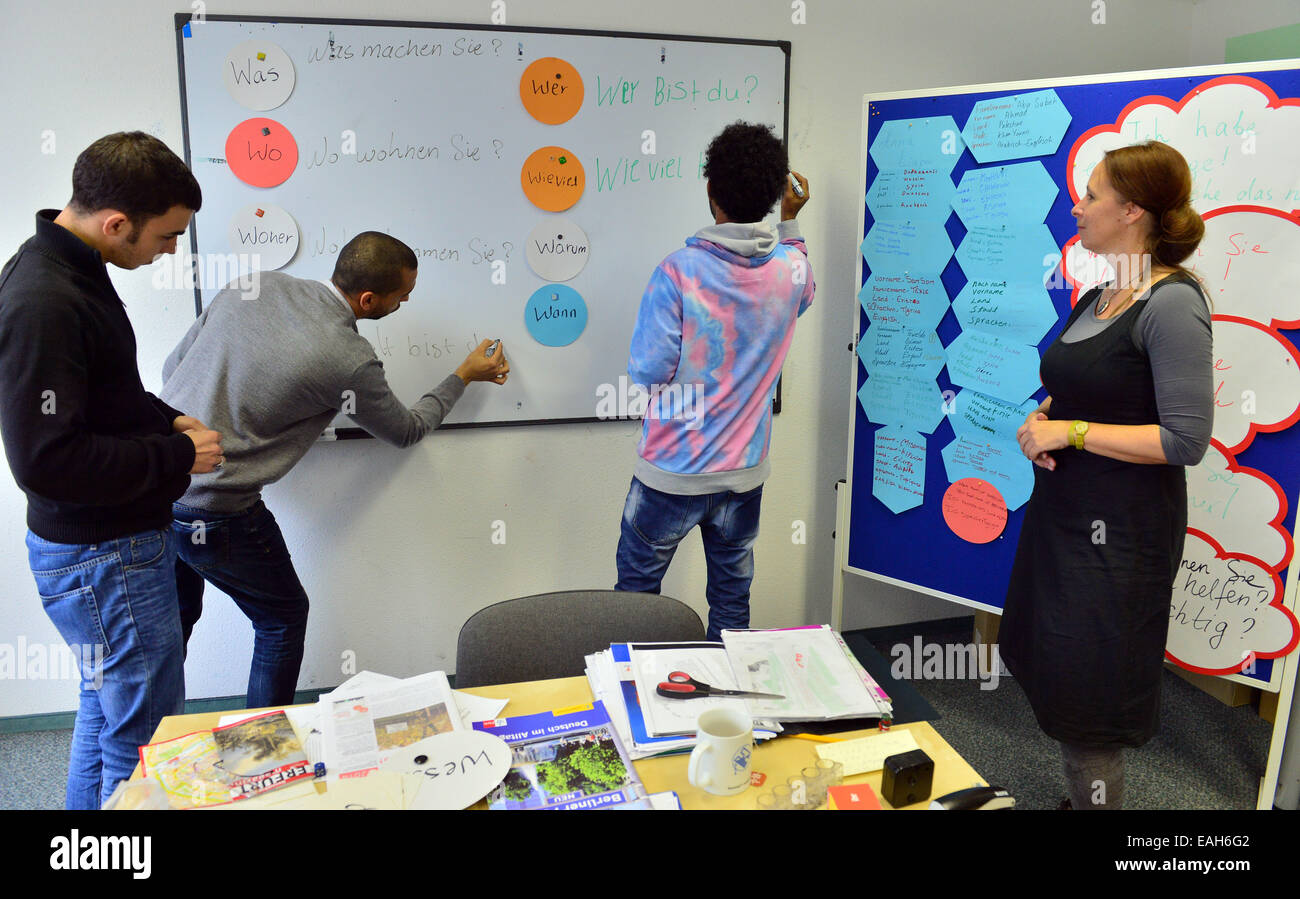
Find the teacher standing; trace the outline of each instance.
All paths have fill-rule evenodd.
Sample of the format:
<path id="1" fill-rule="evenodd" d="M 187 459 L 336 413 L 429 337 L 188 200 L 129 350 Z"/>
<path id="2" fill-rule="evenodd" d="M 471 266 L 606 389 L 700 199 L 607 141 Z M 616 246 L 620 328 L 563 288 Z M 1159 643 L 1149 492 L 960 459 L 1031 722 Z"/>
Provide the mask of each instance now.
<path id="1" fill-rule="evenodd" d="M 1090 176 L 1086 194 L 1073 209 L 1081 245 L 1109 261 L 1116 279 L 1081 296 L 1060 336 L 1042 356 L 1040 374 L 1049 396 L 1016 432 L 1021 449 L 1035 465 L 1035 488 L 1026 510 L 1001 625 L 1001 655 L 1024 689 L 1044 733 L 1061 743 L 1069 795 L 1063 809 L 1120 808 L 1123 801 L 1123 748 L 1142 746 L 1157 730 L 1160 685 L 1172 586 L 1182 555 L 1187 518 L 1185 466 L 1199 463 L 1209 444 L 1213 412 L 1211 320 L 1207 297 L 1183 265 L 1204 236 L 1204 223 L 1190 205 L 1191 175 L 1183 156 L 1163 143 L 1149 142 L 1110 151 Z"/>

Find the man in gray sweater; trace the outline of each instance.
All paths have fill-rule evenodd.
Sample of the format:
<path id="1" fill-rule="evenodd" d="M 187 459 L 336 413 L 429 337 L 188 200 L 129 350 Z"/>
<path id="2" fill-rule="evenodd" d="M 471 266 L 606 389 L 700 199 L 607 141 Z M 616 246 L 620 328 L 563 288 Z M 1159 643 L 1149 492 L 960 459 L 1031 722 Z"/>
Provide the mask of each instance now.
<path id="1" fill-rule="evenodd" d="M 417 279 L 417 256 L 399 240 L 380 232 L 363 232 L 342 248 L 330 281 L 305 280 L 276 272 L 260 272 L 257 297 L 244 297 L 236 283 L 219 292 L 164 363 L 162 399 L 188 410 L 223 435 L 224 466 L 210 474 L 194 477 L 187 492 L 174 504 L 178 592 L 185 640 L 201 614 L 205 578 L 231 597 L 254 625 L 255 641 L 246 702 L 250 709 L 292 703 L 304 649 L 308 601 L 274 517 L 261 500 L 262 487 L 283 477 L 304 455 L 340 410 L 375 437 L 402 447 L 410 446 L 438 427 L 472 380 L 504 384 L 510 369 L 503 352 L 487 355 L 491 341 L 484 340 L 450 376 L 408 408 L 392 394 L 372 344 L 357 332 L 356 320 L 383 318 L 408 299 Z"/>

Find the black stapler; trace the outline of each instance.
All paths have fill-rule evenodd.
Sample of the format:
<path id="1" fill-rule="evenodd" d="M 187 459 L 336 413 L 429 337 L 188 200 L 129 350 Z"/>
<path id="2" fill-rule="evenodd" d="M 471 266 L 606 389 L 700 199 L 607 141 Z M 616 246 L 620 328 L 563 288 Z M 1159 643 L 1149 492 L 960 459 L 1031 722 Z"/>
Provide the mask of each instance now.
<path id="1" fill-rule="evenodd" d="M 935 799 L 930 804 L 930 810 L 992 810 L 1013 808 L 1015 800 L 1005 788 L 990 786 L 977 786 L 957 791 Z"/>

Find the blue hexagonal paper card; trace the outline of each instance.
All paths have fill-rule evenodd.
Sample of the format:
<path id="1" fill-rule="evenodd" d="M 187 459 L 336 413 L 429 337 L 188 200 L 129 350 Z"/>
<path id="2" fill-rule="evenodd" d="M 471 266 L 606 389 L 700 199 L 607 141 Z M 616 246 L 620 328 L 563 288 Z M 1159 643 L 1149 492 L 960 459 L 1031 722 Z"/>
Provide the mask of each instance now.
<path id="1" fill-rule="evenodd" d="M 1026 502 L 1032 493 L 1034 478 L 1032 463 L 1021 453 L 1018 444 L 1014 441 L 958 436 L 941 450 L 947 477 L 951 483 L 970 477 L 984 479 L 999 490 L 1009 510 L 1014 511 Z"/>
<path id="2" fill-rule="evenodd" d="M 961 133 L 952 117 L 943 116 L 893 120 L 884 123 L 869 147 L 868 154 L 880 170 L 910 167 L 926 169 L 933 168 L 950 175 L 964 148 Z"/>
<path id="3" fill-rule="evenodd" d="M 887 373 L 910 374 L 921 378 L 934 379 L 942 369 L 948 357 L 937 333 L 891 323 L 881 322 L 873 324 L 862 336 L 857 348 L 858 354 L 870 374 Z"/>
<path id="4" fill-rule="evenodd" d="M 949 422 L 955 434 L 981 440 L 998 440 L 1016 441 L 1017 431 L 1031 412 L 1037 409 L 1038 403 L 1031 399 L 1017 405 L 968 389 L 962 389 L 950 401 L 951 412 Z"/>
<path id="5" fill-rule="evenodd" d="M 966 228 L 1042 223 L 1060 190 L 1039 161 L 965 171 L 955 191 L 953 205 Z"/>
<path id="6" fill-rule="evenodd" d="M 866 195 L 866 204 L 877 221 L 922 221 L 943 224 L 951 213 L 956 188 L 947 172 L 933 167 L 907 167 L 909 168 L 880 170 Z"/>
<path id="7" fill-rule="evenodd" d="M 1060 264 L 1060 250 L 1046 224 L 1041 224 L 1007 226 L 1003 228 L 991 229 L 980 227 L 972 229 L 966 234 L 956 252 L 957 259 L 968 279 L 1005 280 L 1012 282 L 1044 283 L 1048 275 Z"/>
<path id="8" fill-rule="evenodd" d="M 945 288 L 937 275 L 898 272 L 894 273 L 881 273 L 873 272 L 859 291 L 858 300 L 873 325 L 882 322 L 904 325 L 925 331 L 934 331 L 949 309 L 949 299 Z"/>
<path id="9" fill-rule="evenodd" d="M 942 223 L 916 221 L 904 222 L 877 222 L 872 225 L 860 247 L 863 256 L 872 272 L 909 272 L 941 274 L 953 253 L 952 244 Z"/>
<path id="10" fill-rule="evenodd" d="M 923 437 L 902 427 L 887 427 L 876 430 L 874 436 L 873 481 L 872 494 L 895 514 L 921 505 L 924 499 L 926 443 Z"/>
<path id="11" fill-rule="evenodd" d="M 980 164 L 1011 159 L 1051 155 L 1055 153 L 1072 118 L 1053 88 L 983 100 L 976 103 L 962 131 L 962 138 Z"/>
<path id="12" fill-rule="evenodd" d="M 949 378 L 954 383 L 1014 404 L 1021 403 L 1040 388 L 1039 371 L 1040 358 L 1036 348 L 1008 341 L 988 333 L 968 330 L 961 333 L 947 348 Z"/>
<path id="13" fill-rule="evenodd" d="M 1011 283 L 1006 280 L 973 279 L 968 281 L 951 305 L 962 328 L 986 331 L 1018 343 L 1037 345 L 1059 317 L 1047 291 L 1040 282 Z"/>
<path id="14" fill-rule="evenodd" d="M 870 375 L 859 391 L 858 397 L 869 420 L 876 424 L 896 425 L 931 435 L 944 417 L 944 400 L 934 380 L 912 375 L 889 372 L 879 372 Z"/>

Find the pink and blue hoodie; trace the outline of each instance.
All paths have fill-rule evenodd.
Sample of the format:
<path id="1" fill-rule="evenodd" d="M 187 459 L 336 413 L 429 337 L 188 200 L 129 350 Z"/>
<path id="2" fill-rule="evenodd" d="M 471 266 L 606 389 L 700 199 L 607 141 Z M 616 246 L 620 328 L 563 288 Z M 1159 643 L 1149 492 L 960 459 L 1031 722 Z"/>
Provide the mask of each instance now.
<path id="1" fill-rule="evenodd" d="M 633 382 L 644 386 L 653 396 L 645 417 L 634 475 L 646 486 L 668 493 L 694 495 L 727 491 L 742 492 L 761 486 L 768 474 L 773 395 L 798 319 L 813 301 L 814 283 L 804 242 L 794 220 L 781 222 L 777 230 L 765 223 L 729 223 L 703 228 L 657 267 L 643 296 L 632 340 L 628 372 Z"/>

